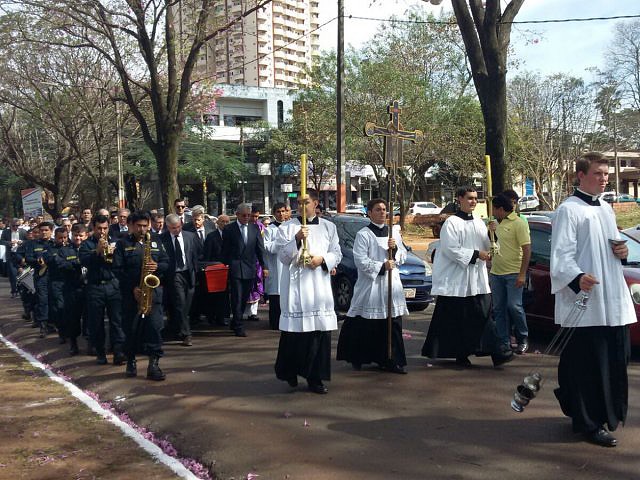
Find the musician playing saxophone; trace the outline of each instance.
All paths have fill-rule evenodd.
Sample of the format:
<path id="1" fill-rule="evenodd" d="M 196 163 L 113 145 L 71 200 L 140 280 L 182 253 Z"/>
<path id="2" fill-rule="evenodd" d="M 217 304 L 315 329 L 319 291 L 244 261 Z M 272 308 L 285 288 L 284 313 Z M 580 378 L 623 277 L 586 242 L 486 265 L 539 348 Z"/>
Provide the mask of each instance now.
<path id="1" fill-rule="evenodd" d="M 147 379 L 158 381 L 164 380 L 165 376 L 159 366 L 159 359 L 163 356 L 161 331 L 163 326 L 162 295 L 162 287 L 151 288 L 152 302 L 151 311 L 143 316 L 139 314 L 139 301 L 142 293 L 140 287 L 143 270 L 145 275 L 152 274 L 161 279 L 169 267 L 169 259 L 161 243 L 156 236 L 146 238 L 150 228 L 150 216 L 148 212 L 135 212 L 129 216 L 129 234 L 117 242 L 113 260 L 113 269 L 119 279 L 122 299 L 123 324 L 127 340 L 126 348 L 127 358 L 126 377 L 137 377 L 136 353 L 141 352 L 149 358 L 147 373 Z M 143 266 L 146 248 L 148 252 L 148 258 Z"/>
<path id="2" fill-rule="evenodd" d="M 48 277 L 46 259 L 48 251 L 53 245 L 51 240 L 53 229 L 53 224 L 49 222 L 42 222 L 36 227 L 40 238 L 27 244 L 25 248 L 25 262 L 35 270 L 34 281 L 36 296 L 34 311 L 34 327 L 40 327 L 40 337 L 43 338 L 46 334 L 54 332 L 55 328 L 49 321 L 48 290 Z"/>

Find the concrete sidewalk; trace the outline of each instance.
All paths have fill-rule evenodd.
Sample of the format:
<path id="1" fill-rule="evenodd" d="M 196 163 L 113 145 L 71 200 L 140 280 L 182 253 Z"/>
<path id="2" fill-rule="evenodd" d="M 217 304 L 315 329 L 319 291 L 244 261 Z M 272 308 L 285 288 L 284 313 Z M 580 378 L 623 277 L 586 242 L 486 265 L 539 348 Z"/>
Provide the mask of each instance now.
<path id="1" fill-rule="evenodd" d="M 473 359 L 474 369 L 456 370 L 450 362 L 430 363 L 419 355 L 432 311 L 413 313 L 403 322 L 410 374 L 400 376 L 365 368 L 357 372 L 342 362 L 332 362 L 333 376 L 327 396 L 308 393 L 303 385 L 294 390 L 276 379 L 273 370 L 279 335 L 268 329 L 265 312 L 261 309 L 262 322 L 250 322 L 246 339 L 234 337 L 227 329 L 196 328 L 193 347 L 185 348 L 176 343 L 166 345 L 162 366 L 167 374 L 166 382 L 150 382 L 141 377 L 126 380 L 123 367 L 100 367 L 88 356 L 68 357 L 66 346 L 58 346 L 55 338 L 40 339 L 20 318 L 20 302 L 8 299 L 8 289 L 0 281 L 0 327 L 3 334 L 32 351 L 42 352 L 46 361 L 65 371 L 81 388 L 96 391 L 106 400 L 123 399 L 119 404 L 138 423 L 171 440 L 181 453 L 212 467 L 217 479 L 243 479 L 250 473 L 260 475 L 259 479 L 319 480 L 500 479 L 552 479 L 577 478 L 584 480 L 639 479 L 640 454 L 640 365 L 636 362 L 629 367 L 630 403 L 628 425 L 616 432 L 620 445 L 610 450 L 588 444 L 571 432 L 569 420 L 562 415 L 553 395 L 556 359 L 551 358 L 545 387 L 524 413 L 516 414 L 508 406 L 516 386 L 541 358 L 530 353 L 499 369 L 492 368 L 489 358 Z M 333 333 L 333 356 L 338 335 Z"/>

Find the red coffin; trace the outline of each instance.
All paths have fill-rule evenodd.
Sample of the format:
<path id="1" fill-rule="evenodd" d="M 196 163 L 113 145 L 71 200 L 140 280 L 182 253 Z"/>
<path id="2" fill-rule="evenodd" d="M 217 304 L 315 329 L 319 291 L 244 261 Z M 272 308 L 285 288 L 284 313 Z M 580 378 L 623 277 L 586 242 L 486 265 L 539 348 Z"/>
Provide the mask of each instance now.
<path id="1" fill-rule="evenodd" d="M 218 292 L 223 292 L 227 290 L 228 266 L 221 264 L 208 265 L 204 270 L 206 279 L 207 291 L 211 293 Z"/>

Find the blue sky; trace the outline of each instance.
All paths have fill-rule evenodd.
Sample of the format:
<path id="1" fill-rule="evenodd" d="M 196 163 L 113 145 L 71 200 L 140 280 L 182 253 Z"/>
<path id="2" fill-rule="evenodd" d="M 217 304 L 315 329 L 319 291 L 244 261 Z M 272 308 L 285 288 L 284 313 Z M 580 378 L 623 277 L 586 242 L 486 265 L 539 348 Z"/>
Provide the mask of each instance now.
<path id="1" fill-rule="evenodd" d="M 543 74 L 562 72 L 589 79 L 588 67 L 604 68 L 607 49 L 611 42 L 613 27 L 619 20 L 527 25 L 515 25 L 512 40 L 515 54 L 521 63 L 519 69 L 538 71 Z M 526 0 L 515 21 L 531 20 L 600 17 L 640 14 L 640 0 Z M 443 8 L 450 9 L 449 0 L 443 0 L 441 6 L 435 7 L 419 0 L 345 0 L 345 16 L 354 15 L 388 19 L 393 14 L 402 17 L 404 10 L 413 5 L 421 5 L 437 13 Z M 345 18 L 345 43 L 358 47 L 375 35 L 378 22 Z M 337 20 L 320 29 L 321 49 L 335 48 Z M 320 0 L 320 24 L 337 15 L 337 0 Z"/>

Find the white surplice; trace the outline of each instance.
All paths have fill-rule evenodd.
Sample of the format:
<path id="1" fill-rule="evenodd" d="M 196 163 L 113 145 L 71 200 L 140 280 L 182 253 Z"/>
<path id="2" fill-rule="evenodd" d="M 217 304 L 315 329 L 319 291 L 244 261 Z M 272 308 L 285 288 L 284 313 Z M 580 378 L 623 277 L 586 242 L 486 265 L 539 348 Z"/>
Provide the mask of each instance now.
<path id="1" fill-rule="evenodd" d="M 370 228 L 366 227 L 357 232 L 353 247 L 353 255 L 358 274 L 350 307 L 347 316 L 352 317 L 360 316 L 369 319 L 382 319 L 387 317 L 388 279 L 388 272 L 380 275 L 381 268 L 388 257 L 388 236 L 378 238 Z M 408 311 L 398 268 L 394 268 L 391 272 L 392 278 L 392 317 L 407 315 Z M 406 260 L 407 252 L 405 248 L 399 231 L 393 230 L 393 237 L 398 247 L 394 258 L 398 267 Z"/>
<path id="2" fill-rule="evenodd" d="M 266 266 L 269 271 L 269 276 L 264 279 L 265 295 L 280 295 L 279 283 L 282 274 L 283 264 L 278 258 L 276 244 L 276 239 L 279 227 L 272 223 L 266 229 L 264 233 L 265 261 Z"/>
<path id="3" fill-rule="evenodd" d="M 552 223 L 553 227 L 551 243 L 551 293 L 555 294 L 555 322 L 563 326 L 619 326 L 634 323 L 636 317 L 629 290 L 624 279 L 621 261 L 614 256 L 608 239 L 620 239 L 621 235 L 617 229 L 614 212 L 610 205 L 600 200 L 601 206 L 592 206 L 575 196 L 571 196 L 564 201 L 557 210 Z M 590 273 L 600 282 L 590 291 L 586 309 L 577 325 L 565 324 L 576 316 L 568 317 L 576 299 L 576 294 L 568 285 L 581 273 Z"/>
<path id="4" fill-rule="evenodd" d="M 431 294 L 458 297 L 466 297 L 490 293 L 487 268 L 485 261 L 476 258 L 475 263 L 470 263 L 475 251 L 488 251 L 490 247 L 487 227 L 481 219 L 475 218 L 468 220 L 463 219 L 456 215 L 452 215 L 446 219 L 442 227 L 440 235 L 440 244 L 436 252 L 433 264 L 432 278 L 433 284 Z"/>
<path id="5" fill-rule="evenodd" d="M 280 226 L 276 238 L 276 247 L 278 258 L 284 265 L 280 279 L 280 296 L 281 314 L 279 326 L 280 330 L 290 332 L 328 331 L 337 329 L 337 317 L 335 313 L 331 282 L 330 271 L 340 263 L 342 256 L 337 231 L 334 224 L 321 218 L 317 225 L 308 225 L 309 233 L 307 240 L 309 254 L 313 256 L 322 256 L 326 264 L 327 272 L 320 266 L 314 269 L 298 265 L 299 250 L 295 236 L 302 226 L 298 219 L 294 218 Z"/>

